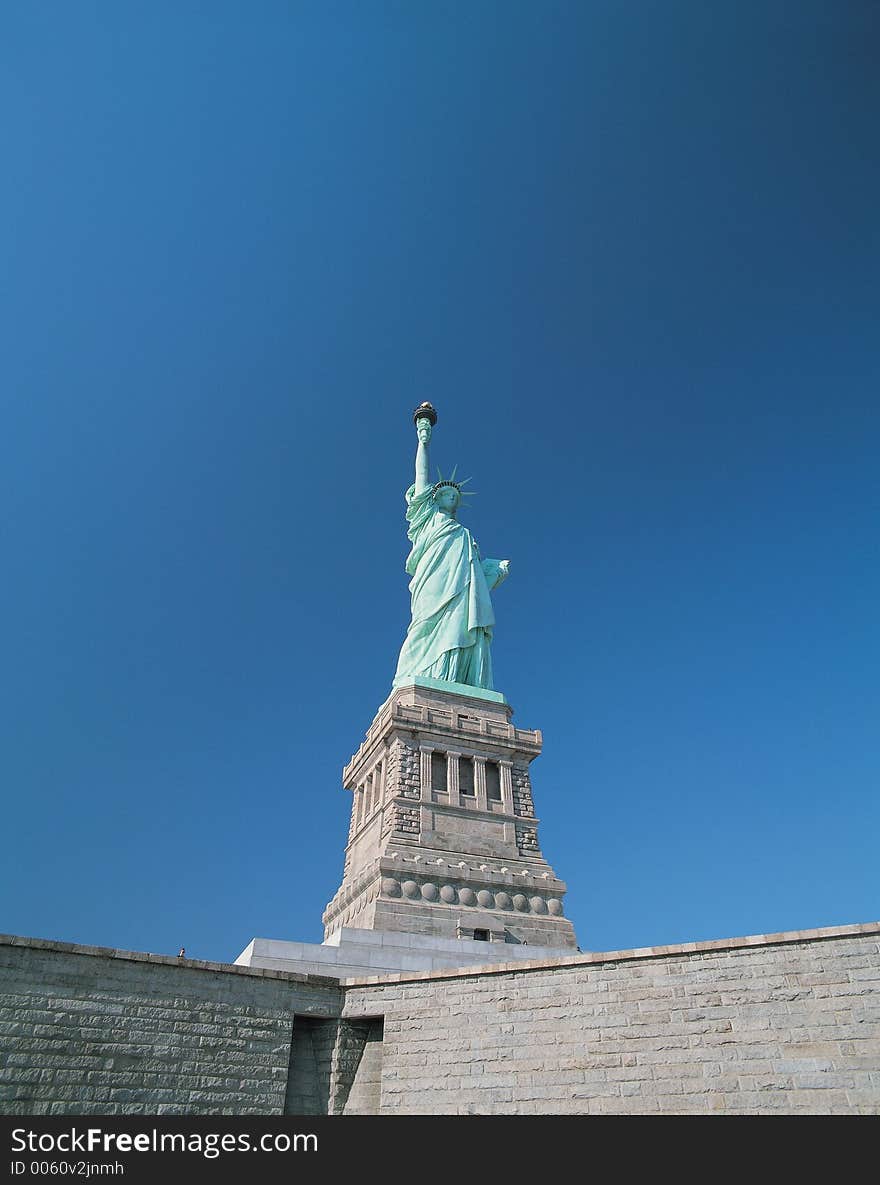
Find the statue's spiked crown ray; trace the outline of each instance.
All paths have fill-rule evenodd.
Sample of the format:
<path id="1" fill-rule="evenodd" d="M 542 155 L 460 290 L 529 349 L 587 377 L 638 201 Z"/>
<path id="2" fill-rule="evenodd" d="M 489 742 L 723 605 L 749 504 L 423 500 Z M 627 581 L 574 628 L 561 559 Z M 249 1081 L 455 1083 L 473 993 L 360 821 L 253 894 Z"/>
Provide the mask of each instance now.
<path id="1" fill-rule="evenodd" d="M 457 471 L 457 465 L 455 465 L 449 478 L 444 479 L 442 473 L 438 466 L 438 480 L 432 488 L 432 495 L 436 495 L 439 490 L 444 487 L 451 487 L 457 490 L 460 500 L 467 497 L 475 496 L 475 491 L 464 491 L 462 487 L 473 479 L 467 478 L 459 482 L 455 480 Z"/>

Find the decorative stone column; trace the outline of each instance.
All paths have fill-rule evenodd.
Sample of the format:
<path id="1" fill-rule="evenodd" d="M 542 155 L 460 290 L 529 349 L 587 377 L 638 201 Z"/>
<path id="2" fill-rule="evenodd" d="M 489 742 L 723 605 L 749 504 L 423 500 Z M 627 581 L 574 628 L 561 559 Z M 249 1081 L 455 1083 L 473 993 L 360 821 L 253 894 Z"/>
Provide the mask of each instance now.
<path id="1" fill-rule="evenodd" d="M 498 762 L 499 768 L 501 793 L 502 799 L 502 809 L 504 813 L 510 815 L 514 814 L 513 794 L 512 785 L 512 761 L 500 758 Z"/>
<path id="2" fill-rule="evenodd" d="M 488 809 L 486 786 L 486 780 L 485 757 L 475 754 L 473 759 L 474 761 L 474 778 L 476 806 L 478 810 L 487 811 Z"/>
<path id="3" fill-rule="evenodd" d="M 447 762 L 447 781 L 448 803 L 451 806 L 460 806 L 459 779 L 459 761 L 461 753 L 451 750 L 446 750 Z"/>
<path id="4" fill-rule="evenodd" d="M 429 803 L 432 799 L 432 766 L 431 761 L 433 750 L 433 746 L 420 745 L 420 767 L 421 799 Z"/>

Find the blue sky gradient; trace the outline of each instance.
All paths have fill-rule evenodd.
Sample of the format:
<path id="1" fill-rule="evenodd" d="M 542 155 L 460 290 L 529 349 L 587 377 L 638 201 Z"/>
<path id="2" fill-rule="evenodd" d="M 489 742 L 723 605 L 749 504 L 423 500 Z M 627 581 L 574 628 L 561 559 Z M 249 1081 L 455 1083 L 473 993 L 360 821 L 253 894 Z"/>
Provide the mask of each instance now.
<path id="1" fill-rule="evenodd" d="M 320 941 L 322 910 L 340 882 L 350 803 L 339 774 L 387 693 L 408 618 L 403 491 L 412 479 L 414 404 L 429 398 L 440 410 L 433 460 L 475 478 L 467 521 L 487 554 L 512 557 L 512 577 L 496 594 L 495 678 L 523 726 L 543 729 L 546 750 L 532 768 L 544 853 L 569 885 L 568 910 L 584 949 L 612 949 L 871 920 L 878 916 L 878 277 L 880 273 L 880 6 L 869 1 L 478 3 L 151 3 L 43 3 L 6 9 L 0 46 L 2 436 L 0 440 L 3 660 L 0 747 L 6 838 L 0 885 L 0 930 L 49 938 L 231 961 L 253 936 Z"/>

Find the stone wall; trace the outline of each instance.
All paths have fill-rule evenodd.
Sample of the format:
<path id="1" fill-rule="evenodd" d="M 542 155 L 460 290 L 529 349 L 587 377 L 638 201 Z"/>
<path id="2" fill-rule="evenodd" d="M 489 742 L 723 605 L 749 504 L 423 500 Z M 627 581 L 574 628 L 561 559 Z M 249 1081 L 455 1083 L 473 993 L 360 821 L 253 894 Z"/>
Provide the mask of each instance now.
<path id="1" fill-rule="evenodd" d="M 346 983 L 345 1017 L 384 1014 L 382 1112 L 387 1114 L 804 1113 L 880 1113 L 880 927 L 872 925 L 601 955 L 582 955 L 531 966 L 468 972 L 439 972 Z"/>
<path id="2" fill-rule="evenodd" d="M 393 1114 L 880 1113 L 880 923 L 639 951 L 567 956 L 551 961 L 344 981 L 342 987 L 325 978 L 22 939 L 0 938 L 0 1114 Z"/>
<path id="3" fill-rule="evenodd" d="M 290 1069 L 294 1016 L 338 1016 L 342 998 L 337 984 L 327 979 L 110 950 L 3 937 L 0 941 L 0 1114 L 282 1114 Z"/>

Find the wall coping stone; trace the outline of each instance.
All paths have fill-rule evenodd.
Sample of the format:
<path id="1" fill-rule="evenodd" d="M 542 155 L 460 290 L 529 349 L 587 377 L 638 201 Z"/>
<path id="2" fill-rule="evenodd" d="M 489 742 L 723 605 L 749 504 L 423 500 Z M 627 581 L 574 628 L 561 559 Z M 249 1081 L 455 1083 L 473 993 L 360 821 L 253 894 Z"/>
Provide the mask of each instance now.
<path id="1" fill-rule="evenodd" d="M 0 946 L 13 946 L 55 952 L 59 952 L 184 968 L 189 970 L 249 976 L 255 978 L 273 979 L 339 989 L 339 979 L 311 973 L 300 973 L 247 966 L 148 953 L 5 934 L 0 934 Z"/>
<path id="2" fill-rule="evenodd" d="M 440 969 L 424 972 L 403 972 L 355 978 L 344 978 L 339 981 L 343 988 L 393 983 L 473 977 L 585 966 L 694 955 L 713 952 L 844 938 L 851 938 L 880 933 L 880 921 L 874 922 L 740 937 L 607 952 L 586 952 L 549 959 L 489 964 L 452 969 Z"/>

